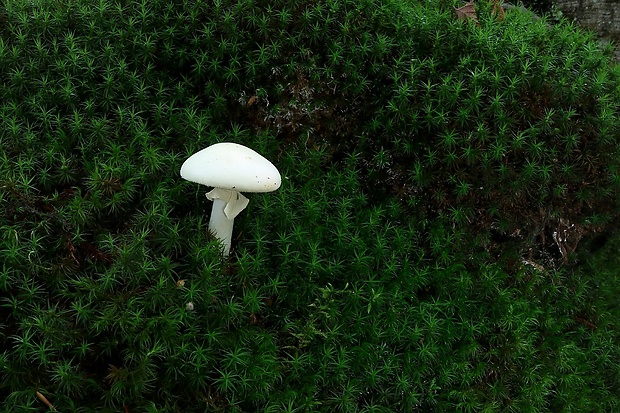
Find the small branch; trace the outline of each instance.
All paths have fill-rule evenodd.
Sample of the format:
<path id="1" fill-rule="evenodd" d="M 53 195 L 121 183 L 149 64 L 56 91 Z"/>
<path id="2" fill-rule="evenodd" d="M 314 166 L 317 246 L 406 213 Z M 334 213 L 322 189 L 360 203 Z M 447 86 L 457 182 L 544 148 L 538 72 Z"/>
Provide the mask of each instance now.
<path id="1" fill-rule="evenodd" d="M 55 412 L 57 411 L 50 401 L 41 393 L 38 391 L 36 391 L 36 396 L 49 408 L 53 411 Z"/>
<path id="2" fill-rule="evenodd" d="M 576 316 L 574 317 L 575 321 L 584 325 L 593 330 L 596 330 L 597 328 L 598 327 L 586 319 Z"/>

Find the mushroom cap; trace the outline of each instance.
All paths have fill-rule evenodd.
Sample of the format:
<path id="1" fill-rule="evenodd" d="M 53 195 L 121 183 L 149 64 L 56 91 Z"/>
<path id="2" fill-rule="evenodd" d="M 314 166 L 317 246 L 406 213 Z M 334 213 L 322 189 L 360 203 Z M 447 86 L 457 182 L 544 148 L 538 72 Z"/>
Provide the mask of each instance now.
<path id="1" fill-rule="evenodd" d="M 281 176 L 276 167 L 268 160 L 253 150 L 238 144 L 225 142 L 212 145 L 190 156 L 183 164 L 180 171 L 181 177 L 189 181 L 212 187 L 233 190 L 241 192 L 269 192 L 277 190 L 281 184 Z"/>

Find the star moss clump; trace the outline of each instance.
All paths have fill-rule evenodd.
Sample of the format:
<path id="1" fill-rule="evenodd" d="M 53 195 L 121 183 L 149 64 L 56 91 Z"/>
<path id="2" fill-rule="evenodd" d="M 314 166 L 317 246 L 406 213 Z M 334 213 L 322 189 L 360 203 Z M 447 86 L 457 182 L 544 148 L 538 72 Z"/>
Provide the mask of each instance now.
<path id="1" fill-rule="evenodd" d="M 69 0 L 5 0 L 0 7 L 0 227 L 0 409 L 5 412 L 49 410 L 82 412 L 303 411 L 614 411 L 619 393 L 617 309 L 599 297 L 617 296 L 611 268 L 604 271 L 554 269 L 555 260 L 543 261 L 549 249 L 567 262 L 584 236 L 601 230 L 616 218 L 620 173 L 618 151 L 618 69 L 590 36 L 564 22 L 554 26 L 517 9 L 508 10 L 502 20 L 485 1 L 477 2 L 477 20 L 456 18 L 460 1 L 320 0 L 313 1 Z M 206 231 L 210 206 L 202 188 L 179 178 L 180 165 L 190 155 L 220 140 L 245 144 L 271 160 L 282 171 L 283 185 L 275 194 L 256 194 L 235 226 L 231 258 L 221 258 L 218 243 Z M 511 245 L 511 259 L 503 258 L 504 245 Z"/>

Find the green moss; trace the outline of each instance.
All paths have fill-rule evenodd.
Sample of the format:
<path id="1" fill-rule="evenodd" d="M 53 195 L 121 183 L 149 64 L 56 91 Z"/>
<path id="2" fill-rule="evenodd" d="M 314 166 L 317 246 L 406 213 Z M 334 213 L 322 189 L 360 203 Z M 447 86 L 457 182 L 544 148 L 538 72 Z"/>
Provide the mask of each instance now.
<path id="1" fill-rule="evenodd" d="M 219 1 L 206 3 L 179 1 L 135 1 L 4 2 L 0 19 L 0 125 L 0 398 L 5 412 L 45 409 L 37 390 L 60 411 L 564 411 L 614 410 L 618 404 L 618 346 L 615 263 L 609 256 L 614 240 L 598 251 L 585 239 L 616 221 L 618 206 L 618 70 L 590 37 L 564 22 L 553 26 L 513 9 L 499 22 L 484 1 L 478 7 L 479 25 L 456 19 L 454 1 Z M 251 146 L 279 166 L 283 186 L 273 194 L 252 194 L 249 206 L 236 220 L 232 257 L 220 258 L 218 243 L 207 232 L 210 204 L 203 188 L 179 178 L 180 165 L 192 153 L 222 140 Z M 565 266 L 579 250 L 582 266 Z"/>

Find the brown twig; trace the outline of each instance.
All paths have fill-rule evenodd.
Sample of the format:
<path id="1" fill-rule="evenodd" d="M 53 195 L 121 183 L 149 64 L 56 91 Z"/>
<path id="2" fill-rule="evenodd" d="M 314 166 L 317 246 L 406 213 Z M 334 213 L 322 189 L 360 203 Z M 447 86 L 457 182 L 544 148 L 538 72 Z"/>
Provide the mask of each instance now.
<path id="1" fill-rule="evenodd" d="M 589 321 L 585 319 L 578 316 L 574 316 L 576 317 L 574 318 L 576 322 L 583 324 L 589 328 L 593 330 L 597 330 L 597 326 Z"/>
<path id="2" fill-rule="evenodd" d="M 36 396 L 48 407 L 53 411 L 55 412 L 57 411 L 53 405 L 43 394 L 38 391 L 36 391 Z"/>

